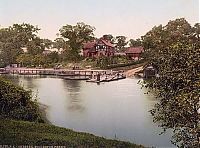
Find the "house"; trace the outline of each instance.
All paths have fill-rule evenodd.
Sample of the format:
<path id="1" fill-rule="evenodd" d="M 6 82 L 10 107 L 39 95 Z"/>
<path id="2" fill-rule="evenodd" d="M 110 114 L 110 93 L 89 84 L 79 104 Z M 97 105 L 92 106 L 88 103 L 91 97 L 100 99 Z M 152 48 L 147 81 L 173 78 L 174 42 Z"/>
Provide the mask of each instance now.
<path id="1" fill-rule="evenodd" d="M 129 47 L 125 49 L 125 52 L 126 56 L 127 56 L 131 59 L 137 60 L 141 58 L 141 55 L 144 50 L 143 47 L 139 46 L 141 47 Z"/>
<path id="2" fill-rule="evenodd" d="M 89 42 L 85 43 L 83 49 L 83 56 L 86 57 L 95 57 L 95 58 L 103 56 L 110 57 L 108 56 L 113 56 L 115 52 L 115 46 L 109 41 L 102 38 Z"/>
<path id="3" fill-rule="evenodd" d="M 158 76 L 158 71 L 156 67 L 152 65 L 146 65 L 144 68 L 143 73 L 143 77 L 146 79 L 154 77 L 158 77 L 159 75 Z"/>

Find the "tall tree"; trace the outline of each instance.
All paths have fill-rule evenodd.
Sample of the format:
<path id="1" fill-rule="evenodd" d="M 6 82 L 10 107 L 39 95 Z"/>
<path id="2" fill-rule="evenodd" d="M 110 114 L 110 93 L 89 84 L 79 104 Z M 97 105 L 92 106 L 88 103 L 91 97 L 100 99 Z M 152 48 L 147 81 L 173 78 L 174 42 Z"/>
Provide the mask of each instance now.
<path id="1" fill-rule="evenodd" d="M 69 48 L 69 46 L 67 42 L 62 38 L 56 38 L 53 43 L 53 48 L 59 49 L 57 50 L 60 52 L 64 50 L 68 50 Z"/>
<path id="2" fill-rule="evenodd" d="M 142 41 L 139 39 L 133 40 L 135 39 L 130 39 L 129 42 L 129 46 L 132 47 L 137 47 L 142 46 Z"/>
<path id="3" fill-rule="evenodd" d="M 45 48 L 49 49 L 53 48 L 53 42 L 49 39 L 42 39 L 43 45 Z"/>
<path id="4" fill-rule="evenodd" d="M 199 59 L 200 55 L 200 51 L 197 42 L 199 34 L 197 30 L 198 24 L 192 27 L 190 25 L 184 18 L 169 21 L 166 26 L 161 26 L 155 27 L 144 36 L 142 37 L 145 48 L 145 52 L 149 55 L 147 59 L 148 63 L 155 66 L 159 73 L 159 77 L 153 79 L 146 84 L 146 87 L 153 89 L 156 93 L 157 97 L 160 97 L 159 101 L 151 111 L 154 121 L 158 123 L 165 130 L 169 128 L 172 128 L 174 132 L 173 139 L 173 143 L 181 147 L 200 147 L 200 102 L 200 61 Z"/>
<path id="5" fill-rule="evenodd" d="M 40 37 L 35 37 L 33 40 L 29 41 L 26 45 L 28 53 L 32 55 L 42 54 L 42 53 L 45 49 L 45 42 L 44 44 L 43 39 L 38 38 Z"/>
<path id="6" fill-rule="evenodd" d="M 125 46 L 126 46 L 128 42 L 126 42 L 126 37 L 124 36 L 116 36 L 116 43 L 118 50 L 123 50 Z"/>
<path id="7" fill-rule="evenodd" d="M 103 34 L 103 39 L 110 41 L 112 43 L 116 42 L 115 41 L 115 39 L 113 35 L 109 34 L 105 34 L 104 36 Z"/>
<path id="8" fill-rule="evenodd" d="M 2 66 L 4 66 L 8 64 L 15 63 L 16 61 L 17 56 L 18 56 L 23 52 L 22 48 L 27 46 L 28 43 L 33 41 L 37 36 L 36 35 L 37 33 L 40 29 L 29 24 L 24 23 L 22 24 L 12 24 L 14 25 L 7 28 L 4 28 L 0 29 L 0 50 L 1 48 L 0 55 L 0 59 Z"/>
<path id="9" fill-rule="evenodd" d="M 75 26 L 71 25 L 68 24 L 64 26 L 59 30 L 60 32 L 61 37 L 63 37 L 63 38 L 69 46 L 70 49 L 68 54 L 71 55 L 68 57 L 71 57 L 71 60 L 78 60 L 80 56 L 79 53 L 82 48 L 83 44 L 84 43 L 93 39 L 94 37 L 93 30 L 94 32 L 95 28 L 82 22 L 81 23 L 77 23 Z"/>

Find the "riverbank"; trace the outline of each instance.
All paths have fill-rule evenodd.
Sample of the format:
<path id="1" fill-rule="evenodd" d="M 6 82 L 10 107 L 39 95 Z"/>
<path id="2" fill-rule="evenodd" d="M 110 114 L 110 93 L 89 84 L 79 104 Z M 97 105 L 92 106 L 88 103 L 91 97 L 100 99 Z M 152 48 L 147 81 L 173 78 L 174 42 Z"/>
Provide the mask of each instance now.
<path id="1" fill-rule="evenodd" d="M 44 104 L 38 102 L 39 109 L 43 119 L 45 122 L 46 123 L 50 124 L 52 123 L 48 120 L 47 115 L 48 106 Z"/>
<path id="2" fill-rule="evenodd" d="M 72 130 L 59 127 L 43 123 L 37 123 L 24 121 L 6 120 L 0 119 L 0 144 L 3 145 L 35 145 L 40 146 L 44 145 L 51 146 L 57 146 L 78 147 L 114 147 L 125 148 L 123 147 L 130 148 L 143 148 L 143 146 L 121 141 L 115 140 L 106 139 L 102 137 L 95 136 L 91 134 L 79 132 L 76 132 Z"/>

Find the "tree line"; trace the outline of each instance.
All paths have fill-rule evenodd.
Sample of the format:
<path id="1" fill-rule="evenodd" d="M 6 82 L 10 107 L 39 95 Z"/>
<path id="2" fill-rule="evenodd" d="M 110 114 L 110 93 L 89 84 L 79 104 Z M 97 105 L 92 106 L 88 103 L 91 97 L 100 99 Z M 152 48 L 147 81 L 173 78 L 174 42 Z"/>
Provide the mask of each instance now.
<path id="1" fill-rule="evenodd" d="M 16 63 L 20 63 L 24 66 L 28 66 L 32 65 L 34 66 L 45 65 L 50 65 L 58 62 L 73 61 L 73 62 L 80 61 L 81 57 L 79 54 L 82 48 L 84 43 L 95 39 L 94 32 L 96 28 L 81 22 L 74 25 L 70 25 L 68 24 L 61 27 L 59 31 L 59 37 L 52 41 L 49 39 L 43 39 L 38 36 L 38 32 L 42 30 L 35 26 L 26 23 L 20 24 L 14 24 L 6 28 L 0 28 L 0 66 L 3 67 L 10 64 Z M 103 38 L 107 40 L 116 45 L 117 49 L 122 50 L 129 43 L 130 46 L 137 46 L 141 45 L 140 39 L 135 40 L 130 38 L 130 41 L 125 41 L 128 39 L 124 36 L 118 36 L 114 37 L 113 35 L 109 34 L 107 35 L 103 35 Z M 57 52 L 55 51 L 45 55 L 43 52 L 47 49 L 55 48 L 59 51 Z"/>

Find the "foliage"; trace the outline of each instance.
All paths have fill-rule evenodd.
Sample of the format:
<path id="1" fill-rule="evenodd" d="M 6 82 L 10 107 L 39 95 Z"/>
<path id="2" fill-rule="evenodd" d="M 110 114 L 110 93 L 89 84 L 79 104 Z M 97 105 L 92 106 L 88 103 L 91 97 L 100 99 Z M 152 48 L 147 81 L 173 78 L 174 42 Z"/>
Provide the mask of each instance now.
<path id="1" fill-rule="evenodd" d="M 41 54 L 33 55 L 26 53 L 22 54 L 17 57 L 16 61 L 22 65 L 20 66 L 27 67 L 36 67 L 40 66 L 45 67 L 50 67 L 48 66 L 53 65 L 58 62 L 59 62 L 59 54 L 57 52 L 53 51 L 54 52 L 51 52 L 45 55 L 46 54 Z"/>
<path id="2" fill-rule="evenodd" d="M 129 46 L 132 47 L 137 47 L 142 46 L 142 42 L 141 39 L 135 39 L 137 40 L 131 39 L 129 41 Z"/>
<path id="3" fill-rule="evenodd" d="M 100 137 L 95 136 L 91 134 L 76 132 L 72 130 L 58 127 L 55 126 L 42 123 L 37 123 L 21 121 L 7 120 L 0 120 L 0 144 L 9 145 L 35 145 L 39 146 L 43 145 L 48 146 L 57 146 L 78 147 L 105 147 L 109 148 L 112 147 L 121 148 L 125 147 L 130 148 L 128 147 L 137 148 L 143 148 L 143 146 L 129 143 L 130 142 L 126 142 L 114 140 L 110 140 Z"/>
<path id="4" fill-rule="evenodd" d="M 74 26 L 68 24 L 64 26 L 59 30 L 60 32 L 61 37 L 64 39 L 67 44 L 68 46 L 69 44 L 69 49 L 67 50 L 69 57 L 71 57 L 70 61 L 71 60 L 78 61 L 80 57 L 79 53 L 82 48 L 83 44 L 84 43 L 93 39 L 94 39 L 94 35 L 93 32 L 95 29 L 95 28 L 82 22 L 80 23 L 78 23 Z"/>
<path id="5" fill-rule="evenodd" d="M 125 65 L 130 62 L 127 58 L 128 57 L 122 56 L 114 56 L 112 57 L 103 57 L 96 59 L 96 66 L 102 68 L 108 68 L 113 66 L 116 67 L 116 65 L 125 64 Z"/>
<path id="6" fill-rule="evenodd" d="M 53 43 L 53 47 L 57 49 L 58 49 L 59 53 L 60 51 L 64 51 L 68 49 L 69 49 L 69 45 L 67 44 L 63 38 L 56 38 Z"/>
<path id="7" fill-rule="evenodd" d="M 157 97 L 161 98 L 160 100 L 151 111 L 154 119 L 154 122 L 158 122 L 161 127 L 165 130 L 171 128 L 174 130 L 173 143 L 181 147 L 200 147 L 200 116 L 199 112 L 200 108 L 200 69 L 199 28 L 199 24 L 196 24 L 193 28 L 184 18 L 169 21 L 166 26 L 161 26 L 155 27 L 144 36 L 142 38 L 145 49 L 146 58 L 149 65 L 153 65 L 159 72 L 159 76 L 154 79 L 146 84 L 146 87 L 150 88 L 156 91 Z"/>
<path id="8" fill-rule="evenodd" d="M 125 62 L 126 63 L 120 63 L 108 65 L 107 64 L 106 69 L 117 69 L 115 70 L 119 69 L 120 70 L 125 69 L 123 70 L 133 69 L 144 65 L 144 60 L 143 59 L 141 60 L 133 61 L 133 60 Z"/>
<path id="9" fill-rule="evenodd" d="M 0 118 L 5 118 L 30 121 L 44 122 L 39 112 L 38 104 L 33 99 L 32 101 L 31 93 L 30 91 L 26 91 L 22 88 L 11 83 L 1 78 L 0 79 Z"/>
<path id="10" fill-rule="evenodd" d="M 112 43 L 116 42 L 115 41 L 115 39 L 113 35 L 109 34 L 105 34 L 104 36 L 103 34 L 103 39 L 110 41 Z"/>
<path id="11" fill-rule="evenodd" d="M 47 61 L 49 64 L 55 63 L 59 62 L 59 56 L 58 52 L 54 51 L 46 55 Z"/>
<path id="12" fill-rule="evenodd" d="M 7 28 L 4 28 L 0 29 L 0 61 L 2 66 L 7 66 L 5 65 L 16 63 L 16 60 L 18 56 L 24 52 L 23 49 L 27 49 L 28 53 L 32 55 L 41 54 L 45 48 L 45 47 L 49 46 L 49 41 L 51 40 L 44 39 L 44 40 L 37 37 L 37 34 L 40 29 L 29 24 L 24 23 L 22 24 L 12 24 L 14 25 Z"/>
<path id="13" fill-rule="evenodd" d="M 22 65 L 22 66 L 29 67 L 37 67 L 42 65 L 49 64 L 48 62 L 50 61 L 51 62 L 46 55 L 41 54 L 33 55 L 27 53 L 23 53 L 25 54 L 22 54 L 18 56 L 16 61 Z"/>
<path id="14" fill-rule="evenodd" d="M 16 61 L 22 65 L 20 66 L 31 66 L 32 65 L 32 61 L 33 57 L 31 54 L 27 54 L 23 53 L 25 54 L 21 54 L 17 57 Z"/>
<path id="15" fill-rule="evenodd" d="M 45 44 L 43 43 L 43 39 L 38 38 L 40 37 L 35 37 L 37 38 L 33 38 L 35 39 L 30 41 L 26 44 L 27 52 L 27 53 L 33 55 L 42 54 L 42 52 L 43 52 L 45 48 Z"/>
<path id="16" fill-rule="evenodd" d="M 118 50 L 122 51 L 127 44 L 129 42 L 126 42 L 126 37 L 124 36 L 116 36 L 116 45 Z"/>

